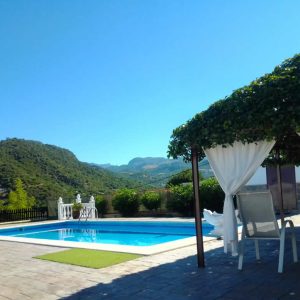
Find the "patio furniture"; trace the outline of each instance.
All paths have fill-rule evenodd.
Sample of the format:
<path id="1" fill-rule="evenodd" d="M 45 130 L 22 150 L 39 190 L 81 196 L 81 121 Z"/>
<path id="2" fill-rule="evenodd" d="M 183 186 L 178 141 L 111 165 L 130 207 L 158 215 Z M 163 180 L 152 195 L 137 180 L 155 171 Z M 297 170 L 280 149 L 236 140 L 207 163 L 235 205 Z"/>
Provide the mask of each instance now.
<path id="1" fill-rule="evenodd" d="M 242 271 L 243 260 L 244 254 L 245 240 L 249 239 L 254 240 L 256 253 L 256 259 L 260 260 L 259 245 L 259 240 L 279 240 L 280 244 L 279 255 L 278 272 L 282 273 L 283 269 L 285 238 L 287 223 L 291 229 L 290 235 L 292 243 L 293 257 L 294 262 L 298 262 L 297 250 L 294 226 L 293 222 L 290 220 L 285 220 L 280 230 L 277 222 L 273 205 L 272 196 L 268 190 L 267 192 L 239 193 L 237 195 L 237 203 L 241 219 L 243 226 L 242 235 L 240 243 L 238 269 Z"/>

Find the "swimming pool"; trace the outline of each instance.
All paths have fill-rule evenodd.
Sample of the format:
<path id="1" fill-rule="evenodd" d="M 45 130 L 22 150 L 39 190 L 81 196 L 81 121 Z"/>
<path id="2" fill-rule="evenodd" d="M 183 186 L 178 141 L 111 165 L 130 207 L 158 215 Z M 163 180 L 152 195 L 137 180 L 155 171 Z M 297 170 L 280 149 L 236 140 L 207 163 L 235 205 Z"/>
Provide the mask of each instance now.
<path id="1" fill-rule="evenodd" d="M 54 245 L 67 246 L 76 247 L 94 248 L 98 249 L 102 244 L 102 250 L 105 246 L 119 246 L 116 248 L 124 247 L 121 249 L 136 249 L 129 252 L 140 252 L 137 248 L 144 248 L 158 247 L 164 244 L 169 244 L 173 242 L 177 242 L 191 240 L 195 241 L 195 222 L 137 221 L 65 221 L 47 224 L 20 226 L 10 228 L 0 229 L 0 239 Z M 214 227 L 204 222 L 203 227 L 203 235 L 208 235 Z"/>

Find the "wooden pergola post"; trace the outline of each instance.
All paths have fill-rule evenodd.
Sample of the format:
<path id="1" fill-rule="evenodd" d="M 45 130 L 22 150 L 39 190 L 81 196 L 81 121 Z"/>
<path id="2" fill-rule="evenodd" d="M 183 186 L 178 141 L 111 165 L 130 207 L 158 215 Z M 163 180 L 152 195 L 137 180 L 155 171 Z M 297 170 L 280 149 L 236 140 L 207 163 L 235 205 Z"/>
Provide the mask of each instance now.
<path id="1" fill-rule="evenodd" d="M 204 257 L 203 236 L 202 230 L 201 211 L 200 203 L 199 190 L 199 179 L 198 158 L 198 154 L 197 149 L 193 147 L 192 150 L 192 168 L 193 182 L 193 186 L 195 205 L 195 225 L 196 229 L 197 249 L 197 254 L 198 268 L 204 268 L 205 266 Z"/>
<path id="2" fill-rule="evenodd" d="M 280 156 L 280 152 L 278 148 L 276 148 L 276 156 L 277 164 L 276 168 L 277 174 L 277 178 L 278 190 L 280 205 L 280 211 L 281 225 L 283 225 L 284 221 L 284 208 L 283 199 L 282 186 L 281 171 Z"/>

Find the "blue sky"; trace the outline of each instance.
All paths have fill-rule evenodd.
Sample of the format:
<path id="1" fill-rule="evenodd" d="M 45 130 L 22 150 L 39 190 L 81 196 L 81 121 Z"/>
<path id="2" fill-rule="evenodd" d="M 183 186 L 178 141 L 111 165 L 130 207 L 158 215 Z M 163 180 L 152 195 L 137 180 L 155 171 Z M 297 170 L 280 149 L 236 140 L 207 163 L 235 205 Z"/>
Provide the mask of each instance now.
<path id="1" fill-rule="evenodd" d="M 0 138 L 14 137 L 35 140 L 69 149 L 82 161 L 101 163 L 123 164 L 135 157 L 158 156 L 166 157 L 167 148 L 172 130 L 232 91 L 273 70 L 274 66 L 300 51 L 300 20 L 299 16 L 300 2 L 275 0 L 228 1 L 128 0 L 0 0 L 0 101 L 1 105 Z"/>

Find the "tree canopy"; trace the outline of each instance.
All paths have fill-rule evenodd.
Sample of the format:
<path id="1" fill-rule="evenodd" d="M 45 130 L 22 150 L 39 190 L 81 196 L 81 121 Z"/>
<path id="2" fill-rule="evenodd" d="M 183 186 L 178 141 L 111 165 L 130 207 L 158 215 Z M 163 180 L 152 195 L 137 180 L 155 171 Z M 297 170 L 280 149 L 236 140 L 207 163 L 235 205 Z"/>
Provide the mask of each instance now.
<path id="1" fill-rule="evenodd" d="M 234 141 L 251 142 L 275 139 L 276 143 L 275 148 L 280 150 L 281 157 L 284 161 L 289 163 L 300 164 L 300 137 L 295 133 L 300 131 L 300 53 L 291 58 L 286 60 L 280 65 L 276 67 L 272 73 L 263 76 L 255 80 L 248 85 L 235 91 L 229 96 L 216 102 L 206 110 L 197 114 L 185 124 L 175 129 L 172 134 L 168 152 L 169 157 L 177 158 L 182 155 L 186 161 L 191 161 L 191 147 L 195 148 L 198 152 L 199 160 L 203 159 L 204 155 L 203 148 L 209 148 L 219 145 L 232 145 Z M 274 162 L 274 153 L 271 152 L 270 156 L 266 161 L 268 164 Z"/>
<path id="2" fill-rule="evenodd" d="M 180 172 L 172 176 L 169 180 L 166 185 L 166 187 L 170 187 L 176 185 L 178 185 L 182 183 L 190 183 L 193 181 L 192 176 L 192 171 L 191 169 L 187 169 L 185 170 Z"/>
<path id="3" fill-rule="evenodd" d="M 28 196 L 27 192 L 24 190 L 22 180 L 18 177 L 15 181 L 15 191 L 10 191 L 9 195 L 8 196 L 8 200 L 7 209 L 17 209 L 32 208 L 36 203 L 36 201 L 34 197 L 30 196 Z"/>

